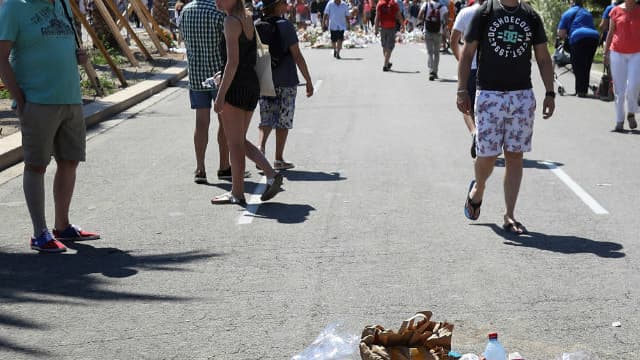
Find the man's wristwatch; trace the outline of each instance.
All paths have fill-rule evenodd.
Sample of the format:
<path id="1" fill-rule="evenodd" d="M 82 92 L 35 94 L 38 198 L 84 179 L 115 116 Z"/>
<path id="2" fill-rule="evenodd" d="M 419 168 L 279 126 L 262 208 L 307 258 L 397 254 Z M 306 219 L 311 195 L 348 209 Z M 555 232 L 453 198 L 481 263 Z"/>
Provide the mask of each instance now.
<path id="1" fill-rule="evenodd" d="M 548 91 L 545 93 L 545 97 L 550 97 L 555 99 L 556 95 L 555 91 L 551 90 L 553 91 Z"/>

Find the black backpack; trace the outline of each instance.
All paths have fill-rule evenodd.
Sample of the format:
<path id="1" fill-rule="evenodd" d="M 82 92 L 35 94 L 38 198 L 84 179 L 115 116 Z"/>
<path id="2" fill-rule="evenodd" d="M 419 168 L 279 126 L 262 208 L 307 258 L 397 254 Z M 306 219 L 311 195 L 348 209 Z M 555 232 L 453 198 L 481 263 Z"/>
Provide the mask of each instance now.
<path id="1" fill-rule="evenodd" d="M 283 19 L 280 17 L 266 16 L 262 16 L 254 23 L 257 31 L 263 44 L 267 44 L 269 47 L 269 51 L 271 58 L 271 68 L 277 68 L 282 60 L 289 51 L 283 47 L 279 28 L 276 22 Z"/>
<path id="2" fill-rule="evenodd" d="M 441 15 L 440 10 L 444 5 L 440 4 L 434 5 L 430 0 L 425 7 L 424 22 L 424 27 L 427 32 L 434 33 L 440 33 L 442 25 L 441 19 Z"/>

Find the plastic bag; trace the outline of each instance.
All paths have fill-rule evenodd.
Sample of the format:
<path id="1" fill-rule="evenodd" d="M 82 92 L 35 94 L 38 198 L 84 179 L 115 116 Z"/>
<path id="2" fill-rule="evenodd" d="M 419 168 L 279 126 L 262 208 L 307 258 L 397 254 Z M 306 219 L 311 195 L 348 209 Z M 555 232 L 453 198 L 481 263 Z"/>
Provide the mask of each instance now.
<path id="1" fill-rule="evenodd" d="M 343 329 L 343 324 L 339 323 L 331 323 L 324 329 L 312 343 L 302 352 L 292 357 L 291 360 L 334 360 L 353 359 L 353 354 L 357 351 L 359 343 L 359 336 L 348 333 Z"/>
<path id="2" fill-rule="evenodd" d="M 562 357 L 556 359 L 561 360 L 596 360 L 588 354 L 584 352 L 580 351 L 572 353 L 564 353 L 563 352 Z"/>

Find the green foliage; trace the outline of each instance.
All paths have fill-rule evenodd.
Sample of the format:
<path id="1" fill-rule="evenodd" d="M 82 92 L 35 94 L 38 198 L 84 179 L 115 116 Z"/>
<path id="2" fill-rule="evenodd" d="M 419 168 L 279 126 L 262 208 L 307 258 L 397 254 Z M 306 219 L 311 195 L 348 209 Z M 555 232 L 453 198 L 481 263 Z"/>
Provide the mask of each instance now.
<path id="1" fill-rule="evenodd" d="M 0 99 L 10 99 L 11 97 L 9 91 L 6 89 L 0 89 Z"/>
<path id="2" fill-rule="evenodd" d="M 545 29 L 549 42 L 553 44 L 553 39 L 555 39 L 560 18 L 563 12 L 567 10 L 569 6 L 568 2 L 563 0 L 531 0 L 530 3 L 542 18 Z"/>

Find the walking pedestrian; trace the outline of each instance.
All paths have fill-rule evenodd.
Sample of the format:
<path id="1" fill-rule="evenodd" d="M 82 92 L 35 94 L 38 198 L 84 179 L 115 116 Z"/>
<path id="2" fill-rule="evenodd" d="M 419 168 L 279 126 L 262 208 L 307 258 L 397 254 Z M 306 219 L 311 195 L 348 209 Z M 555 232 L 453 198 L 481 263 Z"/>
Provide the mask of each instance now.
<path id="1" fill-rule="evenodd" d="M 589 84 L 591 68 L 596 50 L 598 46 L 599 34 L 595 27 L 592 14 L 583 7 L 583 0 L 572 0 L 572 6 L 562 14 L 558 27 L 557 33 L 559 38 L 569 42 L 571 53 L 571 62 L 575 80 L 575 86 L 577 97 L 586 97 L 589 89 Z"/>
<path id="2" fill-rule="evenodd" d="M 465 216 L 473 221 L 479 218 L 486 183 L 493 170 L 497 156 L 504 151 L 505 164 L 504 193 L 506 209 L 503 226 L 504 231 L 516 234 L 527 233 L 526 228 L 515 218 L 515 207 L 521 183 L 523 170 L 523 152 L 531 151 L 531 143 L 536 104 L 531 81 L 531 54 L 533 50 L 546 91 L 543 103 L 543 118 L 548 118 L 553 114 L 555 106 L 553 87 L 553 65 L 547 46 L 547 40 L 540 16 L 527 3 L 516 0 L 489 0 L 478 9 L 473 18 L 466 36 L 458 69 L 457 107 L 462 113 L 469 114 L 471 107 L 467 84 L 474 54 L 478 50 L 478 88 L 475 110 L 475 117 L 477 141 L 477 158 L 474 165 L 475 178 L 469 186 L 464 207 Z"/>
<path id="3" fill-rule="evenodd" d="M 462 55 L 462 48 L 459 43 L 466 36 L 470 24 L 477 11 L 485 0 L 478 0 L 473 5 L 461 9 L 455 20 L 450 40 L 452 50 L 455 57 L 458 62 Z M 472 141 L 470 153 L 472 158 L 476 158 L 476 143 L 474 111 L 476 90 L 476 84 L 477 64 L 476 55 L 474 54 L 472 61 L 470 73 L 467 83 L 467 92 L 470 99 L 470 108 L 469 113 L 463 113 L 463 118 L 468 129 L 472 137 Z"/>
<path id="4" fill-rule="evenodd" d="M 305 79 L 306 93 L 307 97 L 312 96 L 314 91 L 312 80 L 305 60 L 300 50 L 296 31 L 294 26 L 287 20 L 281 17 L 286 11 L 286 4 L 284 0 L 264 0 L 264 15 L 260 22 L 256 22 L 256 28 L 263 43 L 268 44 L 272 55 L 276 55 L 272 60 L 272 74 L 276 93 L 275 97 L 260 97 L 259 102 L 260 107 L 259 144 L 261 152 L 265 153 L 267 140 L 272 130 L 275 129 L 276 144 L 275 149 L 275 159 L 273 164 L 274 170 L 284 170 L 294 168 L 295 164 L 285 161 L 283 154 L 289 131 L 293 125 L 297 87 L 299 83 L 296 66 L 300 71 Z"/>
<path id="5" fill-rule="evenodd" d="M 329 28 L 333 51 L 333 55 L 336 59 L 340 59 L 340 53 L 342 48 L 342 44 L 344 40 L 344 32 L 349 29 L 349 9 L 346 3 L 341 0 L 331 0 L 325 8 L 323 22 L 324 20 L 324 27 Z"/>
<path id="6" fill-rule="evenodd" d="M 259 81 L 255 70 L 257 47 L 255 30 L 251 15 L 245 9 L 243 0 L 216 0 L 217 7 L 228 14 L 224 21 L 224 38 L 221 45 L 221 49 L 225 65 L 224 65 L 217 95 L 214 104 L 214 111 L 221 115 L 224 130 L 230 152 L 230 156 L 232 172 L 232 191 L 215 197 L 210 201 L 214 204 L 233 204 L 246 205 L 244 189 L 245 156 L 252 160 L 263 171 L 267 178 L 267 186 L 261 197 L 262 202 L 271 199 L 279 192 L 283 179 L 282 175 L 276 172 L 259 149 L 245 138 L 253 112 L 258 102 L 260 91 Z"/>
<path id="7" fill-rule="evenodd" d="M 395 46 L 396 27 L 396 23 L 400 22 L 402 30 L 403 28 L 401 11 L 395 0 L 379 0 L 376 8 L 375 29 L 376 36 L 379 28 L 384 61 L 382 71 L 386 72 L 390 70 L 393 64 L 389 61 L 393 50 Z"/>
<path id="8" fill-rule="evenodd" d="M 71 11 L 68 1 L 35 1 L 5 0 L 0 9 L 0 78 L 12 96 L 21 127 L 24 160 L 23 189 L 33 228 L 33 235 L 30 241 L 31 248 L 37 251 L 54 253 L 66 251 L 66 246 L 60 241 L 77 241 L 100 239 L 98 234 L 84 231 L 69 222 L 69 211 L 76 181 L 76 170 L 80 161 L 85 161 L 86 137 L 86 126 L 84 121 L 78 65 L 86 63 L 88 56 L 79 47 L 70 15 Z M 57 165 L 53 186 L 53 196 L 55 212 L 55 224 L 52 232 L 48 230 L 45 214 L 45 194 L 44 175 L 53 155 Z"/>
<path id="9" fill-rule="evenodd" d="M 615 96 L 616 114 L 616 124 L 614 130 L 620 132 L 624 130 L 625 108 L 626 99 L 626 117 L 630 128 L 634 130 L 637 126 L 635 115 L 638 110 L 638 98 L 640 94 L 640 32 L 637 27 L 640 22 L 640 6 L 633 0 L 625 0 L 625 2 L 613 8 L 610 13 L 609 31 L 605 45 L 605 65 L 610 64 Z"/>
<path id="10" fill-rule="evenodd" d="M 437 0 L 427 0 L 422 6 L 419 13 L 418 18 L 423 21 L 426 47 L 428 55 L 428 59 L 427 66 L 429 70 L 429 80 L 432 81 L 438 78 L 438 71 L 442 34 L 446 26 L 448 17 L 447 13 L 448 13 L 447 7 L 443 5 Z"/>
<path id="11" fill-rule="evenodd" d="M 203 84 L 207 78 L 213 77 L 224 65 L 220 48 L 223 38 L 223 24 L 225 15 L 217 9 L 214 0 L 194 0 L 183 7 L 181 15 L 180 30 L 184 39 L 187 54 L 189 77 L 189 93 L 191 109 L 195 109 L 195 127 L 193 140 L 196 160 L 196 169 L 194 173 L 194 183 L 204 184 L 208 182 L 207 178 L 205 160 L 206 150 L 208 145 L 212 103 L 217 94 L 217 89 L 209 87 Z M 229 152 L 220 116 L 217 117 L 219 125 L 217 135 L 219 155 L 219 168 L 217 174 L 219 179 L 231 179 L 231 168 L 229 158 Z"/>

